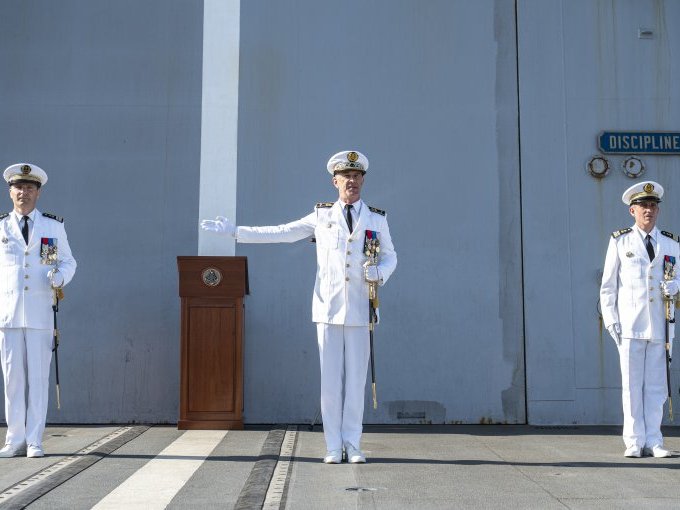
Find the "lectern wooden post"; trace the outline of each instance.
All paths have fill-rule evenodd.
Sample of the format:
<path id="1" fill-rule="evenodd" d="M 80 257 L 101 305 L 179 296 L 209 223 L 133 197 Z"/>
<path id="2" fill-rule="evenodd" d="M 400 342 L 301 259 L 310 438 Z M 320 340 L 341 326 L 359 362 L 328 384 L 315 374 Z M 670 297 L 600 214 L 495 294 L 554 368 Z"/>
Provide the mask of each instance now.
<path id="1" fill-rule="evenodd" d="M 247 258 L 242 257 L 179 256 L 177 260 L 179 273 L 179 293 L 181 300 L 181 330 L 180 411 L 178 429 L 243 429 L 243 389 L 243 347 L 244 297 L 248 292 Z"/>

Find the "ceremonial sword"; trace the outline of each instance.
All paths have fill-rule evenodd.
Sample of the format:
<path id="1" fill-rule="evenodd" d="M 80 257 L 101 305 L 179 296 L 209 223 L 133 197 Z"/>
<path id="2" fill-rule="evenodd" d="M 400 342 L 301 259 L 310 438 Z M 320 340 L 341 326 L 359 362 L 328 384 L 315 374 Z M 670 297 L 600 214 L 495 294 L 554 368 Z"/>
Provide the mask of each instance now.
<path id="1" fill-rule="evenodd" d="M 377 323 L 377 311 L 379 307 L 378 292 L 378 281 L 368 281 L 369 327 L 370 357 L 372 384 L 373 408 L 377 409 L 376 381 L 375 370 L 374 331 L 375 324 Z M 380 249 L 379 245 L 378 232 L 367 230 L 365 231 L 364 254 L 368 257 L 363 267 L 373 266 L 377 266 L 378 256 Z"/>
<path id="2" fill-rule="evenodd" d="M 672 402 L 671 379 L 670 365 L 672 360 L 671 355 L 670 330 L 670 324 L 675 322 L 674 312 L 675 304 L 675 297 L 671 296 L 666 297 L 664 293 L 665 309 L 665 347 L 666 367 L 667 389 L 669 406 L 668 409 L 670 422 L 674 422 Z M 664 280 L 668 281 L 673 279 L 675 275 L 675 257 L 666 255 L 664 257 Z"/>
<path id="3" fill-rule="evenodd" d="M 60 410 L 60 388 L 59 373 L 58 358 L 59 336 L 57 321 L 57 313 L 59 309 L 59 300 L 64 298 L 63 288 L 53 288 L 53 303 L 52 307 L 53 311 L 53 322 L 54 326 L 53 331 L 53 349 L 55 361 L 55 377 L 56 385 L 57 407 Z"/>

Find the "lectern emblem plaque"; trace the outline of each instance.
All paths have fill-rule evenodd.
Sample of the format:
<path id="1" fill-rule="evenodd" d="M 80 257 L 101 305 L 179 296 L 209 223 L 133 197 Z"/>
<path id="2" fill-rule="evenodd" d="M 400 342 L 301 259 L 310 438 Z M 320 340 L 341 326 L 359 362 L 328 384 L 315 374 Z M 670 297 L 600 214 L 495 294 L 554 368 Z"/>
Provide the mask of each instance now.
<path id="1" fill-rule="evenodd" d="M 222 275 L 220 271 L 216 268 L 206 268 L 202 273 L 202 278 L 203 282 L 206 286 L 213 287 L 217 286 L 222 280 Z"/>

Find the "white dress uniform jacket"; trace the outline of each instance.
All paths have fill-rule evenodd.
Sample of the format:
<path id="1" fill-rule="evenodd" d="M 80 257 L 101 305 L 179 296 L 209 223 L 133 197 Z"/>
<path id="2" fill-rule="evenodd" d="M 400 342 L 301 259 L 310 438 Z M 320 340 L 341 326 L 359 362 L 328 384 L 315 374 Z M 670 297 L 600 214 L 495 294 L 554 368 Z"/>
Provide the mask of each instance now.
<path id="1" fill-rule="evenodd" d="M 76 268 L 76 262 L 71 253 L 63 223 L 34 210 L 32 214 L 33 224 L 27 246 L 24 240 L 14 212 L 0 219 L 0 328 L 20 328 L 53 329 L 52 307 L 53 294 L 47 274 L 54 266 L 41 263 L 41 238 L 56 238 L 59 263 L 58 267 L 64 278 L 64 285 L 68 284 L 74 275 Z"/>
<path id="2" fill-rule="evenodd" d="M 294 242 L 312 236 L 316 237 L 317 269 L 312 311 L 312 322 L 352 326 L 368 326 L 369 322 L 367 298 L 368 287 L 364 277 L 363 264 L 366 260 L 363 249 L 366 230 L 377 231 L 380 244 L 380 252 L 378 268 L 383 284 L 387 281 L 397 265 L 397 257 L 391 238 L 385 213 L 360 201 L 352 205 L 360 209 L 353 233 L 349 232 L 340 201 L 333 203 L 319 203 L 312 213 L 299 220 L 279 226 L 247 227 L 238 227 L 236 233 L 237 242 L 251 243 Z"/>
<path id="3" fill-rule="evenodd" d="M 602 314 L 605 328 L 617 322 L 621 324 L 621 337 L 662 342 L 665 338 L 665 309 L 660 282 L 664 279 L 664 255 L 675 256 L 677 267 L 680 263 L 680 245 L 670 233 L 660 231 L 655 227 L 650 234 L 655 242 L 655 258 L 650 262 L 644 242 L 645 233 L 636 226 L 613 233 L 607 251 L 600 292 Z M 670 339 L 674 338 L 674 325 L 670 324 Z M 678 273 L 674 279 L 678 281 Z"/>

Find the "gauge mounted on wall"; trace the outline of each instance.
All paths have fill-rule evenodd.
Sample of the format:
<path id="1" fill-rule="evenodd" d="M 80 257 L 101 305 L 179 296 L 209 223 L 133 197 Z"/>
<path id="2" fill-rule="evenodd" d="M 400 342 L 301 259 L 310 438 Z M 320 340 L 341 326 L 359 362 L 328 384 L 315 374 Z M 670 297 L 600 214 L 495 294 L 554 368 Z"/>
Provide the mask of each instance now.
<path id="1" fill-rule="evenodd" d="M 605 156 L 597 155 L 592 157 L 587 164 L 587 170 L 590 175 L 596 178 L 601 178 L 605 177 L 608 173 L 610 168 L 609 162 Z"/>
<path id="2" fill-rule="evenodd" d="M 631 178 L 636 178 L 641 176 L 645 171 L 645 166 L 641 159 L 635 156 L 630 156 L 623 160 L 622 167 L 623 173 L 627 176 Z"/>

